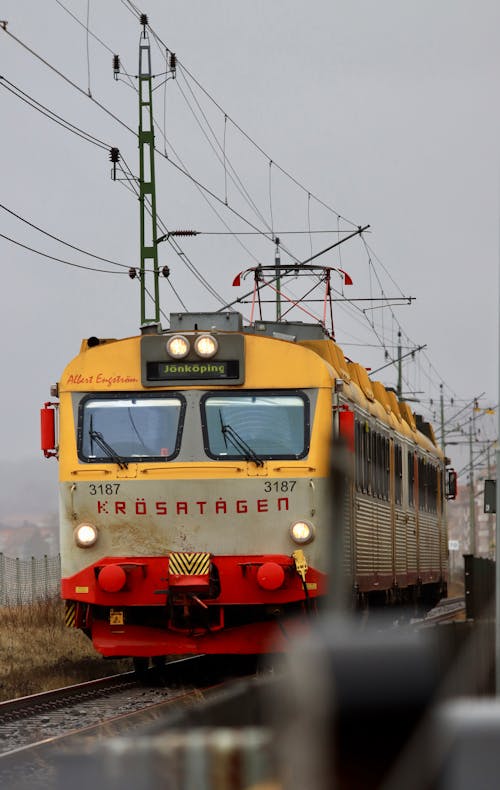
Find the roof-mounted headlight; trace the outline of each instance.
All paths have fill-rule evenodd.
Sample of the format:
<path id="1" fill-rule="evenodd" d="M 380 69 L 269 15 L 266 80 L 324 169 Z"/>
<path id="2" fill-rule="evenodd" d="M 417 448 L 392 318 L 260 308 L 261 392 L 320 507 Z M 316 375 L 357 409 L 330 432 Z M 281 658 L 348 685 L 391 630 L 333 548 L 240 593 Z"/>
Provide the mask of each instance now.
<path id="1" fill-rule="evenodd" d="M 74 534 L 75 541 L 78 546 L 83 548 L 87 548 L 92 546 L 97 542 L 98 532 L 95 526 L 89 523 L 82 523 L 76 527 Z"/>
<path id="2" fill-rule="evenodd" d="M 312 541 L 314 537 L 314 529 L 313 525 L 306 521 L 297 521 L 292 524 L 290 528 L 290 535 L 293 541 L 298 544 L 306 544 Z"/>
<path id="3" fill-rule="evenodd" d="M 211 358 L 217 353 L 218 347 L 218 342 L 216 338 L 209 334 L 201 334 L 196 337 L 194 344 L 194 348 L 197 355 L 203 358 Z"/>
<path id="4" fill-rule="evenodd" d="M 168 354 L 175 359 L 183 359 L 188 355 L 190 348 L 190 344 L 188 340 L 185 336 L 178 334 L 170 336 L 166 344 L 166 349 Z"/>

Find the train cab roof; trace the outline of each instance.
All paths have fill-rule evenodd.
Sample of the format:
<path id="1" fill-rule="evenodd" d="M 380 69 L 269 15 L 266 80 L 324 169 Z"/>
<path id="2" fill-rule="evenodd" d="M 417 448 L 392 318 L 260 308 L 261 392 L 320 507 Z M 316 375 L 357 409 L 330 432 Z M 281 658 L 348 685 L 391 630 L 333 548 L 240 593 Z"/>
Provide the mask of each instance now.
<path id="1" fill-rule="evenodd" d="M 277 341 L 284 341 L 289 348 L 285 355 L 290 357 L 290 370 L 301 370 L 311 365 L 311 357 L 298 359 L 293 364 L 292 355 L 296 359 L 299 348 L 312 353 L 326 362 L 321 377 L 321 386 L 333 385 L 338 380 L 342 382 L 342 390 L 346 399 L 355 404 L 420 446 L 435 453 L 439 451 L 432 427 L 419 416 L 415 416 L 407 403 L 398 399 L 394 392 L 385 388 L 382 383 L 371 380 L 366 369 L 358 363 L 346 360 L 342 350 L 334 341 L 321 323 L 309 323 L 297 321 L 273 321 L 257 320 L 247 326 L 243 326 L 243 316 L 235 311 L 178 313 L 170 313 L 170 328 L 164 331 L 159 324 L 147 324 L 141 328 L 141 336 L 123 339 L 89 337 L 81 342 L 80 355 L 101 347 L 100 359 L 105 365 L 113 359 L 128 359 L 127 366 L 133 366 L 130 354 L 131 347 L 140 343 L 142 350 L 147 337 L 150 347 L 171 334 L 199 332 L 252 337 L 257 341 L 257 346 L 251 340 L 246 348 L 262 348 L 261 341 L 265 338 Z M 144 370 L 132 370 L 123 382 L 118 374 L 113 383 L 121 385 L 141 382 L 145 386 Z M 90 378 L 89 367 L 86 363 L 87 374 L 73 380 L 82 384 Z M 67 375 L 74 368 L 74 360 L 66 370 Z M 272 362 L 269 367 L 265 365 L 272 372 Z M 195 385 L 201 382 L 191 381 Z"/>

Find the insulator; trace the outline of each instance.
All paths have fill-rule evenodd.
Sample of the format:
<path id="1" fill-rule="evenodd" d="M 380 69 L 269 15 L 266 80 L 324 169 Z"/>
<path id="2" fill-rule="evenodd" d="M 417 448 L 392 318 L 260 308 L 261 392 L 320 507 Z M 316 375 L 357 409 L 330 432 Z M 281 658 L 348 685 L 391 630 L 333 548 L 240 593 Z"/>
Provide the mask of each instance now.
<path id="1" fill-rule="evenodd" d="M 176 69 L 176 54 L 172 52 L 170 54 L 170 69 L 171 71 L 175 71 Z"/>
<path id="2" fill-rule="evenodd" d="M 116 76 L 120 71 L 120 62 L 119 55 L 115 54 L 114 56 L 113 54 L 113 70 Z"/>
<path id="3" fill-rule="evenodd" d="M 183 236 L 185 237 L 190 236 L 194 236 L 198 235 L 198 232 L 194 230 L 176 230 L 174 231 L 170 231 L 168 235 L 171 236 Z"/>
<path id="4" fill-rule="evenodd" d="M 162 273 L 163 277 L 168 278 L 170 274 L 170 270 L 168 266 L 164 266 L 162 269 Z"/>
<path id="5" fill-rule="evenodd" d="M 132 267 L 133 268 L 130 268 L 128 273 L 130 278 L 133 279 L 134 279 L 137 277 L 137 273 L 136 269 Z"/>
<path id="6" fill-rule="evenodd" d="M 148 18 L 146 14 L 141 14 L 140 19 L 140 24 L 144 26 L 148 25 Z"/>
<path id="7" fill-rule="evenodd" d="M 120 158 L 120 153 L 118 148 L 114 147 L 113 146 L 110 150 L 109 154 L 109 158 L 111 162 L 115 164 L 119 162 Z"/>

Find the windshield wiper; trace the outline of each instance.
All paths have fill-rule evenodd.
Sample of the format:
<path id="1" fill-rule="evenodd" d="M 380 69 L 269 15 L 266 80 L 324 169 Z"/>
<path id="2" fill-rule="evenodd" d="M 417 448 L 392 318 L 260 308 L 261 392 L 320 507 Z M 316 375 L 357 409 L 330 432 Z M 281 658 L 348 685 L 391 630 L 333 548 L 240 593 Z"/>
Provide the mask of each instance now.
<path id="1" fill-rule="evenodd" d="M 227 449 L 227 438 L 235 448 L 244 455 L 246 460 L 251 460 L 256 463 L 257 466 L 263 466 L 264 464 L 247 442 L 241 437 L 233 427 L 228 424 L 224 424 L 221 412 L 219 409 L 219 413 L 221 425 L 221 430 Z"/>
<path id="2" fill-rule="evenodd" d="M 116 463 L 120 469 L 127 469 L 128 465 L 104 439 L 102 433 L 89 429 L 89 437 L 95 442 L 104 453 Z"/>

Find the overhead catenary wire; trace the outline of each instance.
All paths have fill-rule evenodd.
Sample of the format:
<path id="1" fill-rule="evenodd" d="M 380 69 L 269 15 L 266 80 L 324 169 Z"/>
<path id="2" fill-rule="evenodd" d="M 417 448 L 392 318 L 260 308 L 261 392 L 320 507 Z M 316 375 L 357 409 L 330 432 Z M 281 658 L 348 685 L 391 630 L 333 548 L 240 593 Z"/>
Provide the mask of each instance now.
<path id="1" fill-rule="evenodd" d="M 66 241 L 60 237 L 53 234 L 47 231 L 42 228 L 1 203 L 0 204 L 0 209 L 8 213 L 27 225 L 48 237 L 67 247 L 100 261 L 119 267 L 126 269 L 127 273 L 130 268 L 130 265 L 120 263 L 84 249 Z"/>
<path id="2" fill-rule="evenodd" d="M 347 218 L 330 206 L 309 190 L 297 179 L 288 171 L 279 164 L 229 115 L 210 93 L 189 70 L 179 58 L 177 58 L 177 69 L 184 72 L 217 109 L 245 139 L 255 147 L 267 162 L 272 161 L 274 166 L 284 175 L 289 179 L 299 188 L 307 194 L 310 194 L 313 199 L 337 217 L 354 227 L 358 227 L 358 224 Z M 159 47 L 170 49 L 150 23 L 148 23 L 148 28 L 153 38 Z M 131 0 L 121 0 L 122 4 L 134 15 L 136 19 L 140 19 L 141 13 Z"/>
<path id="3" fill-rule="evenodd" d="M 91 142 L 100 147 L 105 148 L 109 150 L 110 146 L 97 138 L 90 134 L 85 132 L 69 122 L 64 120 L 61 116 L 57 115 L 52 111 L 47 108 L 36 100 L 31 97 L 20 89 L 17 90 L 24 95 L 15 94 L 15 92 L 11 90 L 11 92 L 18 96 L 18 98 L 21 98 L 33 108 L 38 110 L 48 117 L 52 120 L 59 123 L 64 128 L 89 142 Z M 221 304 L 224 302 L 223 298 L 215 291 L 207 280 L 204 280 L 203 284 L 204 284 Z M 182 258 L 184 255 L 179 245 L 176 242 L 175 246 L 175 250 Z M 65 261 L 61 259 L 54 258 L 54 260 L 59 260 L 64 263 L 65 262 L 69 265 L 73 265 L 79 268 L 86 268 L 81 265 L 75 264 L 70 264 L 70 262 Z M 88 96 L 83 90 L 74 84 L 70 81 L 71 84 L 78 88 L 79 91 L 88 98 L 94 101 L 93 97 Z M 194 264 L 187 259 L 186 259 L 193 272 L 195 269 Z M 129 131 L 135 135 L 132 129 L 125 124 L 122 123 Z M 56 69 L 54 69 L 59 76 L 64 76 Z M 15 88 L 15 86 L 7 80 L 4 81 L 7 82 Z M 4 85 L 8 90 L 10 90 L 9 85 Z M 28 101 L 28 98 L 33 100 L 32 102 Z M 18 243 L 14 240 L 10 240 L 14 243 Z M 43 58 L 40 59 L 44 62 L 46 61 Z M 130 169 L 128 174 L 132 175 Z M 106 271 L 104 270 L 100 270 L 96 269 L 96 271 Z M 30 48 L 29 49 L 30 52 L 34 52 Z M 99 106 L 103 106 L 98 102 L 97 102 Z M 45 256 L 48 257 L 54 257 L 52 256 Z M 0 86 L 2 83 L 0 80 Z M 43 107 L 43 110 L 39 109 Z M 51 67 L 49 63 L 49 67 Z M 130 267 L 126 267 L 127 269 Z"/>
<path id="4" fill-rule="evenodd" d="M 132 128 L 93 97 L 88 96 L 84 89 L 79 86 L 31 48 L 20 39 L 8 30 L 4 30 L 9 36 L 55 73 L 79 92 L 102 109 L 107 114 L 115 120 L 124 128 L 135 137 L 135 133 Z M 191 175 L 184 165 L 179 165 L 156 148 L 154 149 L 173 166 L 206 193 L 225 206 L 225 202 L 211 190 Z M 226 206 L 230 211 L 255 230 L 260 231 L 254 224 L 231 206 Z M 285 249 L 289 256 L 298 263 L 298 258 Z M 177 158 L 181 161 L 179 156 L 171 146 Z M 266 233 L 262 236 L 270 240 Z"/>
<path id="5" fill-rule="evenodd" d="M 0 80 L 0 85 L 6 88 L 27 103 L 34 109 L 38 110 L 51 120 L 53 120 L 67 130 L 103 149 L 109 150 L 110 145 L 77 127 L 37 101 L 9 81 L 4 78 L 2 79 L 9 85 L 4 85 Z M 65 241 L 59 237 L 56 237 L 5 206 L 1 205 L 3 209 L 40 232 L 71 248 L 95 258 L 114 265 L 122 266 L 128 270 L 130 267 L 95 254 L 85 250 Z M 174 291 L 181 304 L 185 307 L 184 303 L 174 288 L 171 282 L 169 282 L 170 286 Z M 136 180 L 127 164 L 127 177 Z M 9 86 L 15 88 L 22 96 L 12 91 Z M 217 294 L 219 302 L 222 303 L 223 299 Z M 178 244 L 175 249 L 179 255 L 179 248 Z M 127 186 L 134 191 L 129 184 L 124 184 Z"/>
<path id="6" fill-rule="evenodd" d="M 51 255 L 35 248 L 25 244 L 4 234 L 0 233 L 0 237 L 11 243 L 46 259 L 63 264 L 70 267 L 102 274 L 128 275 L 129 271 L 129 267 L 123 264 L 120 264 L 113 261 L 107 261 L 113 264 L 127 269 L 127 271 L 108 270 L 77 263 Z M 12 214 L 41 232 L 74 249 L 102 260 L 107 260 L 86 251 L 82 250 L 44 231 L 3 206 L 0 206 Z M 151 293 L 145 288 L 147 294 L 152 301 L 154 301 Z M 164 311 L 160 309 L 160 312 L 167 321 L 168 319 Z M 171 284 L 170 285 L 176 294 L 182 305 L 182 301 Z"/>
<path id="7" fill-rule="evenodd" d="M 5 77 L 0 75 L 0 86 L 25 103 L 29 106 L 66 130 L 104 150 L 109 150 L 111 146 L 91 133 L 84 130 L 61 116 L 57 113 L 46 106 L 24 91 Z"/>
<path id="8" fill-rule="evenodd" d="M 123 5 L 134 9 L 134 16 L 138 17 L 139 13 L 140 13 L 133 3 L 127 3 L 123 2 Z M 158 43 L 158 41 L 163 45 L 161 46 L 165 46 L 161 40 L 156 35 L 156 34 L 153 35 L 153 30 L 152 33 L 154 40 Z M 345 219 L 339 214 L 329 206 L 325 205 L 326 209 L 327 208 L 335 214 L 343 219 Z M 136 133 L 129 129 L 129 127 L 120 120 L 116 118 L 114 119 L 117 120 L 122 123 L 122 125 L 134 134 Z M 268 234 L 264 234 L 262 230 L 258 230 L 254 232 L 261 234 L 260 235 L 266 236 L 265 235 L 269 238 Z M 199 182 L 198 183 L 198 187 L 196 188 L 203 189 L 207 189 L 204 185 Z M 383 267 L 387 275 L 389 273 L 388 272 L 380 261 L 380 259 L 378 259 L 378 263 Z M 232 124 L 236 126 L 232 120 L 228 115 L 228 121 L 227 119 L 226 123 L 230 122 Z M 195 182 L 196 181 L 191 175 L 191 174 L 184 173 L 186 176 L 187 174 L 189 178 Z M 217 200 L 221 199 L 216 195 L 211 196 L 216 200 Z M 240 219 L 241 219 L 246 222 L 246 218 L 243 218 L 240 214 Z M 381 342 L 381 347 L 384 348 L 385 346 L 384 342 Z M 236 237 L 236 232 L 228 231 L 231 233 Z M 226 204 L 224 200 L 219 201 L 224 204 Z M 190 73 L 186 71 L 186 73 L 191 77 Z M 169 160 L 171 164 L 172 164 L 176 165 L 171 161 L 173 160 Z M 313 195 L 313 199 L 317 200 L 318 199 L 314 196 Z M 319 204 L 323 202 L 318 200 Z M 382 331 L 382 336 L 384 335 L 384 331 Z M 79 87 L 75 85 L 74 85 L 74 87 Z M 169 158 L 167 157 L 163 156 L 165 157 L 163 158 Z M 57 73 L 59 73 L 57 69 Z M 51 120 L 55 120 L 54 118 Z M 243 134 L 243 130 L 241 130 L 242 132 Z M 76 130 L 74 133 L 76 134 Z M 349 222 L 349 220 L 345 221 Z M 235 213 L 238 214 L 238 212 Z M 59 75 L 62 76 L 64 75 Z M 93 97 L 88 97 L 91 98 Z M 107 108 L 102 108 L 105 109 Z"/>
<path id="9" fill-rule="evenodd" d="M 94 97 L 89 96 L 84 89 L 83 89 L 17 37 L 8 30 L 4 30 L 9 36 L 55 73 L 76 90 L 103 110 L 108 115 L 135 137 L 136 133 L 132 128 L 121 119 L 113 113 Z M 224 206 L 225 204 L 223 199 L 199 181 L 186 170 L 183 166 L 179 165 L 156 148 L 156 152 L 193 183 Z M 226 207 L 244 222 L 257 231 L 263 232 L 240 213 L 230 206 Z M 179 158 L 175 151 L 175 155 Z M 267 238 L 265 234 L 262 235 Z"/>
<path id="10" fill-rule="evenodd" d="M 220 144 L 213 129 L 191 88 L 186 81 L 186 84 L 191 93 L 200 113 L 202 116 L 214 140 L 214 144 L 209 138 L 190 103 L 178 79 L 177 81 L 177 87 L 183 97 L 195 120 L 213 151 L 219 162 L 224 167 L 225 181 L 225 193 L 224 204 L 228 207 L 227 192 L 227 185 L 228 167 L 229 169 L 229 177 L 246 202 L 254 211 L 256 215 L 272 234 L 272 229 L 254 201 L 238 175 L 229 158 L 225 152 L 225 146 Z M 220 149 L 220 154 L 217 152 L 216 147 Z"/>
<path id="11" fill-rule="evenodd" d="M 79 25 L 87 32 L 87 41 L 89 36 L 99 43 L 103 48 L 107 50 L 110 55 L 115 55 L 116 51 L 109 46 L 89 28 L 89 20 L 87 17 L 87 23 L 82 22 L 61 0 L 55 0 L 56 3 Z M 131 85 L 135 90 L 135 85 L 129 74 L 125 70 L 125 75 Z"/>
<path id="12" fill-rule="evenodd" d="M 89 97 L 92 97 L 91 86 L 91 79 L 90 58 L 89 35 L 90 13 L 90 0 L 87 0 L 87 6 L 86 29 L 86 45 L 87 65 L 88 87 L 88 93 Z"/>
<path id="13" fill-rule="evenodd" d="M 0 31 L 5 33 L 17 43 L 41 62 L 48 68 L 55 73 L 68 84 L 99 107 L 104 112 L 132 134 L 136 136 L 136 132 L 122 120 L 94 97 L 89 95 L 84 89 L 68 77 L 24 42 L 7 29 L 2 27 Z"/>
<path id="14" fill-rule="evenodd" d="M 175 238 L 171 236 L 167 227 L 163 220 L 157 215 L 157 219 L 158 227 L 164 232 L 167 237 L 167 241 L 174 250 L 184 264 L 199 281 L 211 294 L 219 303 L 223 303 L 223 298 L 213 287 L 199 271 L 182 249 Z M 119 165 L 125 164 L 126 170 L 122 171 L 131 178 L 131 184 L 137 196 L 139 192 L 138 188 L 134 187 L 135 180 L 132 172 L 123 157 Z M 148 213 L 151 213 L 148 206 Z M 182 305 L 182 300 L 180 300 Z"/>
<path id="15" fill-rule="evenodd" d="M 124 275 L 128 275 L 128 272 L 122 272 L 120 271 L 103 269 L 75 263 L 43 252 L 35 248 L 25 244 L 2 233 L 0 233 L 0 237 L 9 242 L 35 254 L 54 261 L 59 262 L 68 266 L 95 272 L 105 274 Z"/>

